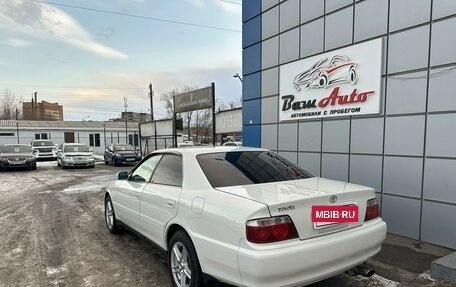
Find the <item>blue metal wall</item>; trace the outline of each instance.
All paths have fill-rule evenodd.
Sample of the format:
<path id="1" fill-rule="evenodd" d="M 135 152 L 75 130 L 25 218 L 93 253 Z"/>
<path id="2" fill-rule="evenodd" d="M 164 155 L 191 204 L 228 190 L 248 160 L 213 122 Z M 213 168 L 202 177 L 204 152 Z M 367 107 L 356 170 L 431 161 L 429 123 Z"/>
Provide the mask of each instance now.
<path id="1" fill-rule="evenodd" d="M 456 228 L 449 226 L 449 219 L 456 219 L 456 131 L 456 97 L 453 91 L 456 80 L 456 55 L 453 44 L 456 38 L 456 1 L 426 0 L 244 0 L 243 5 L 243 137 L 245 145 L 268 148 L 319 176 L 371 186 L 376 189 L 384 220 L 388 223 L 389 232 L 449 247 L 456 248 Z M 288 63 L 378 38 L 383 38 L 382 113 L 374 115 L 278 122 L 280 67 Z M 403 7 L 414 7 L 412 13 Z"/>

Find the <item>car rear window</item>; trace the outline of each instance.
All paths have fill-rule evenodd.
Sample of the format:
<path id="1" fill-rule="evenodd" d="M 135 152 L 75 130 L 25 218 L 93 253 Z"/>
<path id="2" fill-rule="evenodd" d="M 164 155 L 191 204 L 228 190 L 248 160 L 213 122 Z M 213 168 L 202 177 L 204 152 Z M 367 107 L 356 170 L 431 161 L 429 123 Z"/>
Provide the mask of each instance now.
<path id="1" fill-rule="evenodd" d="M 89 148 L 87 146 L 83 145 L 65 145 L 64 152 L 89 152 Z"/>
<path id="2" fill-rule="evenodd" d="M 135 149 L 132 145 L 128 144 L 116 144 L 118 145 L 114 145 L 114 150 L 117 151 L 134 151 Z"/>
<path id="3" fill-rule="evenodd" d="M 45 146 L 52 146 L 54 145 L 52 141 L 34 141 L 33 144 L 34 147 Z"/>
<path id="4" fill-rule="evenodd" d="M 21 146 L 17 145 L 19 146 L 4 146 L 2 151 L 0 152 L 3 153 L 31 153 L 31 150 L 29 146 Z"/>
<path id="5" fill-rule="evenodd" d="M 222 152 L 207 154 L 202 154 L 197 156 L 197 160 L 209 181 L 213 187 L 222 187 L 284 181 L 302 179 L 313 177 L 313 175 L 283 158 L 271 152 L 265 151 L 238 151 L 234 152 Z"/>

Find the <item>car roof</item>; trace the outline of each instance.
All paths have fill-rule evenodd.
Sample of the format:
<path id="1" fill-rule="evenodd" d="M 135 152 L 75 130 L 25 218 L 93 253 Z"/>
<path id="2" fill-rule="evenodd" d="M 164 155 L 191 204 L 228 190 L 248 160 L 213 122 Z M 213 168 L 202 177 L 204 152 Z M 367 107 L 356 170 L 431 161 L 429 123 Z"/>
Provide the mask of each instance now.
<path id="1" fill-rule="evenodd" d="M 158 150 L 151 153 L 171 153 L 184 155 L 189 156 L 196 156 L 201 154 L 218 153 L 223 152 L 240 151 L 238 152 L 247 151 L 269 151 L 269 150 L 261 148 L 248 147 L 228 146 L 219 146 L 215 147 L 211 146 L 212 147 L 194 147 L 178 148 L 174 148 Z"/>

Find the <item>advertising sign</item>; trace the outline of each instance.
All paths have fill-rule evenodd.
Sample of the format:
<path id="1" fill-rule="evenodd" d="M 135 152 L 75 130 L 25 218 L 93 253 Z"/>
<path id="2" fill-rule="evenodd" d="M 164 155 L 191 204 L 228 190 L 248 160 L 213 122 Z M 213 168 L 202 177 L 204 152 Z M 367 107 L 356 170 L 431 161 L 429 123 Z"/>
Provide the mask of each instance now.
<path id="1" fill-rule="evenodd" d="M 279 83 L 280 87 L 279 116 L 279 121 L 319 118 L 357 115 L 376 114 L 381 112 L 381 78 L 382 56 L 382 38 L 330 52 L 311 57 L 281 66 Z"/>
<path id="2" fill-rule="evenodd" d="M 155 127 L 157 130 L 156 135 L 159 136 L 168 136 L 173 135 L 173 121 L 171 120 L 157 120 L 159 121 L 143 123 L 140 124 L 141 130 L 141 136 L 144 137 L 154 137 L 155 135 Z"/>
<path id="3" fill-rule="evenodd" d="M 185 112 L 190 111 L 208 108 L 212 108 L 212 87 L 208 87 L 204 88 L 177 95 L 176 95 L 174 100 L 175 102 L 175 113 Z"/>
<path id="4" fill-rule="evenodd" d="M 224 111 L 217 114 L 216 115 L 216 133 L 218 134 L 238 132 L 242 132 L 242 109 L 234 109 L 236 110 Z"/>

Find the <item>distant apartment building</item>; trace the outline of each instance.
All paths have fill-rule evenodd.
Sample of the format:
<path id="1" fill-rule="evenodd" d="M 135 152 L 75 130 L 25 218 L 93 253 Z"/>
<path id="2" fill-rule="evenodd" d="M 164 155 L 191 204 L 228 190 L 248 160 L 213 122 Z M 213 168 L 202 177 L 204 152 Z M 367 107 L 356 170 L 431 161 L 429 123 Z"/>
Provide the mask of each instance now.
<path id="1" fill-rule="evenodd" d="M 128 120 L 126 121 L 139 122 L 145 122 L 150 121 L 150 114 L 146 113 L 128 112 L 122 112 L 121 115 L 121 120 L 123 121 Z"/>
<path id="2" fill-rule="evenodd" d="M 23 120 L 30 120 L 51 121 L 63 121 L 63 106 L 56 103 L 51 103 L 44 101 L 36 103 L 32 102 L 22 102 L 23 116 Z"/>

